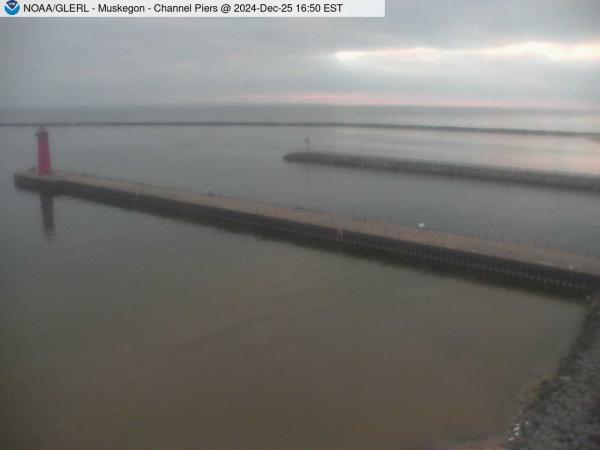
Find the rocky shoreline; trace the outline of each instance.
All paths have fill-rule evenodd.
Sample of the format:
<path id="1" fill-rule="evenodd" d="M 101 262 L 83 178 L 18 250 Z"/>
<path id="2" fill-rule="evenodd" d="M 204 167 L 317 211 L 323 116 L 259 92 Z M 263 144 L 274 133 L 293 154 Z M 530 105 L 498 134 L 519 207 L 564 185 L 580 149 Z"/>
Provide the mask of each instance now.
<path id="1" fill-rule="evenodd" d="M 561 362 L 557 373 L 551 377 L 545 377 L 527 390 L 522 401 L 522 408 L 516 419 L 510 426 L 502 447 L 514 450 L 600 450 L 600 291 L 586 298 L 587 314 L 581 331 L 570 352 Z"/>

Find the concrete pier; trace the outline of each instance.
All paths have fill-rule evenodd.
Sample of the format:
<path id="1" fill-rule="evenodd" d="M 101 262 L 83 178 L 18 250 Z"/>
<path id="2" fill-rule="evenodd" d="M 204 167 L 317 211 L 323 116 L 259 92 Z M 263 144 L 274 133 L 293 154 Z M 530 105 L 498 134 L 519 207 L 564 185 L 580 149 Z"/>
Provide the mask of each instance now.
<path id="1" fill-rule="evenodd" d="M 209 217 L 254 228 L 324 241 L 331 241 L 343 246 L 361 248 L 400 256 L 405 259 L 426 261 L 439 265 L 457 267 L 477 272 L 495 274 L 514 279 L 579 291 L 591 291 L 600 287 L 600 259 L 553 250 L 535 248 L 459 235 L 455 235 L 407 227 L 396 224 L 354 218 L 338 215 L 247 200 L 172 189 L 153 185 L 129 182 L 65 172 L 55 172 L 43 176 L 32 171 L 15 173 L 14 178 L 16 186 L 25 189 L 61 195 L 67 195 L 154 212 L 171 213 L 193 217 Z"/>
<path id="2" fill-rule="evenodd" d="M 294 152 L 283 156 L 286 161 L 316 164 L 380 170 L 409 173 L 418 173 L 445 176 L 530 184 L 596 191 L 600 191 L 600 175 L 592 175 L 561 172 L 539 171 L 515 168 L 468 164 L 458 164 L 454 163 L 412 159 L 339 153 L 319 152 Z"/>

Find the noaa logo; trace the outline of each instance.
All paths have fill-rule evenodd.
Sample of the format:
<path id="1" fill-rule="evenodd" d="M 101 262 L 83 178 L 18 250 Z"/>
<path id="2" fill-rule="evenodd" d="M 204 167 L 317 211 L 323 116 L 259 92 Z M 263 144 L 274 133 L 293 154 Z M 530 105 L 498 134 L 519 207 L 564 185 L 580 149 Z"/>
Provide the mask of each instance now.
<path id="1" fill-rule="evenodd" d="M 4 7 L 5 12 L 9 15 L 13 16 L 19 13 L 20 9 L 20 6 L 16 0 L 7 0 L 6 4 Z"/>

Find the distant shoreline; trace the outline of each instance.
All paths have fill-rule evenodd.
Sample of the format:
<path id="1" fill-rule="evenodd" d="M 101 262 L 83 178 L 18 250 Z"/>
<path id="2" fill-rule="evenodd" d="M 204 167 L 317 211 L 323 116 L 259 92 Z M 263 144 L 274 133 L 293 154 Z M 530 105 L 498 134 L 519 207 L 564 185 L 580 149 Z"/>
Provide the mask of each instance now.
<path id="1" fill-rule="evenodd" d="M 406 130 L 473 133 L 513 135 L 579 137 L 589 138 L 600 141 L 600 132 L 573 131 L 506 128 L 470 127 L 410 124 L 387 124 L 344 122 L 284 122 L 262 121 L 148 121 L 135 122 L 115 121 L 64 121 L 62 122 L 8 122 L 0 123 L 0 127 L 36 127 L 42 125 L 49 127 L 120 127 L 155 126 L 220 127 L 301 127 L 324 128 L 348 128 L 394 130 Z"/>

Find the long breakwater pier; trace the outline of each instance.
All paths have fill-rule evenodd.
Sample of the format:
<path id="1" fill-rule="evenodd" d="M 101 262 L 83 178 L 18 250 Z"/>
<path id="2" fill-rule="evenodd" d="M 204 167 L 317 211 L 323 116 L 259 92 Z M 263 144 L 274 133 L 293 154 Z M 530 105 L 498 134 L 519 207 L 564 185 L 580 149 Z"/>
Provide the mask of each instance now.
<path id="1" fill-rule="evenodd" d="M 45 126 L 54 128 L 59 127 L 157 127 L 161 126 L 174 127 L 269 127 L 322 128 L 345 128 L 378 130 L 419 131 L 469 133 L 511 135 L 569 137 L 593 139 L 600 139 L 600 132 L 588 131 L 575 131 L 543 129 L 499 128 L 434 125 L 392 123 L 375 123 L 332 121 L 220 121 L 182 120 L 178 121 L 160 120 L 138 121 L 82 121 L 70 120 L 68 121 L 45 121 Z M 0 127 L 37 127 L 39 123 L 18 121 L 12 122 L 0 122 Z"/>
<path id="2" fill-rule="evenodd" d="M 361 155 L 345 153 L 303 151 L 290 153 L 284 156 L 285 161 L 313 164 L 348 167 L 360 169 L 368 169 L 407 173 L 413 173 L 464 178 L 549 186 L 594 191 L 600 191 L 600 175 L 531 170 L 527 169 L 469 164 L 380 156 Z"/>
<path id="3" fill-rule="evenodd" d="M 600 259 L 553 250 L 536 248 L 509 243 L 419 229 L 400 225 L 254 201 L 174 189 L 159 186 L 64 172 L 38 171 L 19 172 L 14 175 L 15 185 L 20 188 L 56 195 L 68 195 L 120 206 L 164 214 L 169 213 L 195 218 L 211 218 L 246 227 L 320 241 L 332 242 L 342 246 L 369 250 L 397 256 L 409 260 L 419 260 L 443 266 L 460 268 L 473 272 L 487 273 L 538 284 L 578 291 L 591 291 L 600 287 Z"/>

